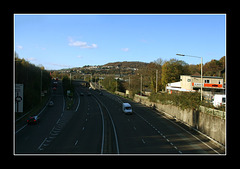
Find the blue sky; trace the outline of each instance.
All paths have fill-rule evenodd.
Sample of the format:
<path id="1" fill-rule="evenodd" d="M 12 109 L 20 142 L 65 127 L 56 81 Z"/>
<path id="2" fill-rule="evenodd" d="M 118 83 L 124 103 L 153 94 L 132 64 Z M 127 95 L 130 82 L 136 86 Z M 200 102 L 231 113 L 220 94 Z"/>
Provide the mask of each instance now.
<path id="1" fill-rule="evenodd" d="M 59 69 L 75 67 L 81 67 L 85 65 L 102 65 L 110 62 L 123 61 L 134 61 L 151 62 L 159 58 L 166 60 L 173 58 L 184 60 L 187 64 L 199 64 L 201 60 L 197 58 L 176 56 L 177 52 L 188 55 L 202 56 L 204 64 L 214 59 L 219 59 L 226 54 L 226 15 L 222 14 L 208 15 L 159 15 L 140 14 L 130 15 L 125 14 L 123 15 L 67 15 L 60 14 L 52 15 L 30 15 L 14 14 L 14 50 L 18 53 L 20 57 L 25 59 L 36 65 L 42 65 L 47 69 Z"/>

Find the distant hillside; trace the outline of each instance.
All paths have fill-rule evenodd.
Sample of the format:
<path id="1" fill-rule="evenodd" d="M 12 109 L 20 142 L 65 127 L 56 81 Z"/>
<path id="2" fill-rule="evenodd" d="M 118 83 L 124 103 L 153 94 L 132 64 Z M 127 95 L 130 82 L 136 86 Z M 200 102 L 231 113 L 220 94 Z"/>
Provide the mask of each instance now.
<path id="1" fill-rule="evenodd" d="M 124 62 L 116 62 L 108 63 L 102 66 L 112 66 L 114 67 L 118 66 L 124 68 L 122 67 L 137 68 L 139 69 L 144 67 L 148 65 L 148 63 L 135 61 L 130 62 L 126 61 L 122 61 Z"/>

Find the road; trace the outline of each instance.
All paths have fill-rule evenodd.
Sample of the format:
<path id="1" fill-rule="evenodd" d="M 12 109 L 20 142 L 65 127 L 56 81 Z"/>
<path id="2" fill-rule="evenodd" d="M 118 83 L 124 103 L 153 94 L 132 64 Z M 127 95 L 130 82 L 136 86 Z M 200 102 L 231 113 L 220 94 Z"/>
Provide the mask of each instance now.
<path id="1" fill-rule="evenodd" d="M 167 117 L 163 114 L 142 105 L 106 92 L 102 90 L 103 96 L 99 95 L 99 91 L 90 90 L 91 96 L 88 95 L 89 89 L 82 87 L 76 82 L 74 82 L 76 91 L 74 104 L 72 110 L 66 110 L 61 82 L 56 92 L 52 94 L 51 100 L 56 104 L 52 107 L 46 107 L 41 114 L 41 120 L 39 124 L 27 126 L 22 129 L 15 134 L 15 154 L 104 154 L 122 154 L 126 155 L 131 154 L 135 155 L 142 154 L 154 154 L 161 155 L 172 154 L 176 155 L 183 154 L 224 154 L 225 152 L 213 144 L 210 140 L 196 132 L 191 130 L 184 125 Z M 133 111 L 133 115 L 125 115 L 121 110 L 121 103 L 128 102 L 132 105 Z"/>

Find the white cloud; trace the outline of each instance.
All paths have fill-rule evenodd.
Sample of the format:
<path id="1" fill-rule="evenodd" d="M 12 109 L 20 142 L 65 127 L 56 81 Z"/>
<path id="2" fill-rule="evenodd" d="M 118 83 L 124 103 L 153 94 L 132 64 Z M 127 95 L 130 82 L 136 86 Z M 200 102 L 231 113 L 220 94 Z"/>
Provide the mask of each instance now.
<path id="1" fill-rule="evenodd" d="M 37 59 L 33 57 L 29 57 L 31 58 L 27 58 L 26 60 L 31 61 L 37 61 Z"/>
<path id="2" fill-rule="evenodd" d="M 122 48 L 121 50 L 125 52 L 129 51 L 129 48 Z"/>
<path id="3" fill-rule="evenodd" d="M 69 38 L 69 46 L 74 46 L 82 48 L 86 48 L 90 49 L 97 48 L 97 44 L 94 44 L 88 45 L 87 42 L 80 41 L 76 41 L 71 38 Z"/>
<path id="4" fill-rule="evenodd" d="M 83 58 L 84 57 L 80 55 L 76 56 L 79 58 Z"/>
<path id="5" fill-rule="evenodd" d="M 23 50 L 23 46 L 19 45 L 18 44 L 17 49 L 21 50 L 22 48 Z"/>
<path id="6" fill-rule="evenodd" d="M 50 62 L 49 64 L 49 62 L 47 63 L 46 64 L 59 67 L 70 67 L 70 65 L 60 64 Z"/>

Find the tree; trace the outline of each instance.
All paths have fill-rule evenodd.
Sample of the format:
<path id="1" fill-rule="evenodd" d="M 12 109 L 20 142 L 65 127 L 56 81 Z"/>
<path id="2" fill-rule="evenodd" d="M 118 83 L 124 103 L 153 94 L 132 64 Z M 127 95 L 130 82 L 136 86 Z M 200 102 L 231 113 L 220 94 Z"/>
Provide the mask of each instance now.
<path id="1" fill-rule="evenodd" d="M 105 88 L 110 91 L 113 92 L 116 90 L 116 79 L 115 81 L 114 76 L 106 76 L 102 83 Z"/>
<path id="2" fill-rule="evenodd" d="M 223 58 L 220 63 L 220 59 L 219 61 L 214 59 L 213 59 L 209 62 L 205 63 L 205 65 L 203 67 L 203 71 L 204 75 L 209 76 L 220 76 L 221 72 L 225 66 L 225 63 L 223 67 L 224 60 Z"/>
<path id="3" fill-rule="evenodd" d="M 17 53 L 15 53 L 15 84 L 23 84 L 24 86 L 24 98 L 23 107 L 24 111 L 28 111 L 29 110 L 34 106 L 35 106 L 40 102 L 41 94 L 41 87 L 42 91 L 47 90 L 48 90 L 50 85 L 51 79 L 49 73 L 43 68 L 45 67 L 38 67 L 32 64 L 24 59 L 20 59 Z M 41 80 L 42 82 L 42 87 L 41 85 Z"/>
<path id="4" fill-rule="evenodd" d="M 162 78 L 161 80 L 164 87 L 169 83 L 180 81 L 180 75 L 190 74 L 188 73 L 190 73 L 188 65 L 184 61 L 175 59 L 171 59 L 171 60 L 164 63 L 162 67 Z"/>

